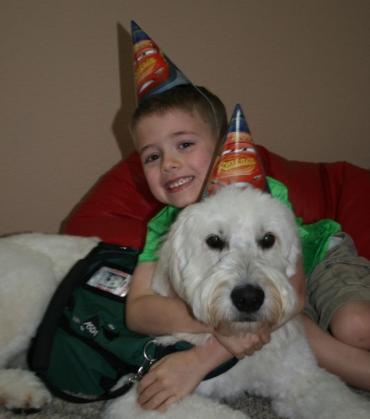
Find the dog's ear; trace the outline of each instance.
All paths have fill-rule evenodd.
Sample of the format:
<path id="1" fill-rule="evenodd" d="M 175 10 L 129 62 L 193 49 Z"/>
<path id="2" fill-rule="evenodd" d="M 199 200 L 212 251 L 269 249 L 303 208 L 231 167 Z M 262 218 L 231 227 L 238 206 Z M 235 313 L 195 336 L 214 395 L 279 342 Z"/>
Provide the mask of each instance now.
<path id="1" fill-rule="evenodd" d="M 163 244 L 160 251 L 159 258 L 152 283 L 153 289 L 160 294 L 167 296 L 176 294 L 180 295 L 182 282 L 181 278 L 181 267 L 183 264 L 184 252 L 185 252 L 183 228 L 183 222 L 179 220 L 172 225 L 168 234 L 164 239 Z"/>
<path id="2" fill-rule="evenodd" d="M 190 238 L 197 236 L 196 212 L 194 210 L 194 204 L 184 209 L 180 214 L 175 222 L 172 226 L 164 242 L 162 247 L 158 264 L 162 277 L 160 281 L 167 281 L 167 290 L 171 289 L 172 293 L 176 294 L 185 301 L 188 301 L 188 296 L 185 289 L 185 280 L 186 276 L 192 276 L 191 266 L 196 263 L 196 256 L 200 253 L 194 248 L 195 244 Z M 190 247 L 189 243 L 194 243 Z"/>
<path id="3" fill-rule="evenodd" d="M 182 211 L 181 215 L 172 227 L 168 237 L 164 251 L 168 260 L 168 269 L 169 281 L 171 282 L 171 286 L 178 296 L 185 299 L 184 290 L 184 285 L 183 276 L 188 257 L 187 252 L 189 245 L 185 243 L 188 236 L 188 230 L 187 228 L 188 218 L 186 209 Z"/>
<path id="4" fill-rule="evenodd" d="M 169 242 L 165 241 L 161 249 L 159 257 L 152 281 L 152 287 L 155 292 L 161 295 L 168 296 L 172 295 L 169 278 L 170 279 L 169 267 L 170 263 L 169 258 L 170 256 L 167 250 L 166 252 L 166 247 L 168 247 L 168 243 Z"/>
<path id="5" fill-rule="evenodd" d="M 295 274 L 296 270 L 296 266 L 298 258 L 301 253 L 301 246 L 298 234 L 298 232 L 295 220 L 293 213 L 289 209 L 285 207 L 284 209 L 285 213 L 286 213 L 284 217 L 281 217 L 280 222 L 281 233 L 284 238 L 282 241 L 282 249 L 284 257 L 287 263 L 286 270 L 286 274 L 289 278 Z"/>
<path id="6" fill-rule="evenodd" d="M 296 240 L 292 241 L 292 242 L 289 247 L 287 260 L 288 262 L 286 269 L 286 274 L 289 278 L 293 276 L 296 272 L 296 266 L 298 258 L 301 252 L 300 246 Z"/>

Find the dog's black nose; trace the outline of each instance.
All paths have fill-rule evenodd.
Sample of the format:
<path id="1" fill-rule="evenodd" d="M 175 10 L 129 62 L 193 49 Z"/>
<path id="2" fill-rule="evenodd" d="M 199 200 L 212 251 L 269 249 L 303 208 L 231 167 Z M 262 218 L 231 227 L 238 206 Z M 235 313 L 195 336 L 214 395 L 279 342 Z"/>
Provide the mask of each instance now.
<path id="1" fill-rule="evenodd" d="M 258 286 L 247 284 L 249 285 L 238 286 L 233 289 L 231 293 L 231 299 L 236 308 L 240 311 L 246 313 L 253 313 L 257 311 L 262 305 L 264 301 L 265 295 L 263 290 Z"/>

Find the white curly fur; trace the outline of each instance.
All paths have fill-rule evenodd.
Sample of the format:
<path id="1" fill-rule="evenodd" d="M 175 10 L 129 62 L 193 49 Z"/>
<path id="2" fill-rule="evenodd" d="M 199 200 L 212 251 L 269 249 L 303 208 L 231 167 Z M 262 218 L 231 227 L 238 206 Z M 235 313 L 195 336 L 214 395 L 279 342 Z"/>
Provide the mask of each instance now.
<path id="1" fill-rule="evenodd" d="M 0 403 L 10 409 L 39 409 L 51 400 L 51 395 L 38 378 L 30 371 L 25 370 L 25 354 L 38 325 L 52 295 L 60 281 L 75 262 L 86 255 L 97 244 L 98 240 L 94 238 L 84 238 L 61 235 L 51 235 L 35 233 L 8 236 L 0 239 Z"/>
<path id="2" fill-rule="evenodd" d="M 163 295 L 176 294 L 186 301 L 196 318 L 206 323 L 239 331 L 248 331 L 265 322 L 280 327 L 273 334 L 270 342 L 252 356 L 246 357 L 225 373 L 209 380 L 203 381 L 195 392 L 214 401 L 214 413 L 198 417 L 228 417 L 214 400 L 230 400 L 242 395 L 244 391 L 271 398 L 274 410 L 281 417 L 295 419 L 369 419 L 370 403 L 354 393 L 338 378 L 319 368 L 306 340 L 299 316 L 290 319 L 296 306 L 297 298 L 289 279 L 295 272 L 296 261 L 300 251 L 294 218 L 290 210 L 269 195 L 253 189 L 242 191 L 231 188 L 226 188 L 216 195 L 183 210 L 174 224 L 161 250 L 160 259 L 153 283 L 154 290 Z M 264 293 L 263 304 L 255 311 L 247 314 L 238 310 L 231 299 L 231 294 L 236 287 L 242 287 L 248 285 L 262 289 Z M 129 398 L 123 397 L 111 403 L 106 415 L 110 419 L 123 419 L 136 408 Z M 195 395 L 191 395 L 170 409 L 166 415 L 158 418 L 172 418 L 175 411 L 182 418 L 193 418 L 193 411 L 188 410 Z M 168 344 L 179 339 L 185 339 L 196 344 L 202 343 L 207 336 L 186 334 L 157 338 L 158 342 Z M 215 234 L 223 240 L 221 248 L 211 248 L 206 239 Z M 261 246 L 261 240 L 266 233 L 272 233 L 276 240 L 271 247 Z M 230 417 L 241 412 L 229 411 Z M 142 417 L 157 417 L 152 411 L 149 416 Z"/>

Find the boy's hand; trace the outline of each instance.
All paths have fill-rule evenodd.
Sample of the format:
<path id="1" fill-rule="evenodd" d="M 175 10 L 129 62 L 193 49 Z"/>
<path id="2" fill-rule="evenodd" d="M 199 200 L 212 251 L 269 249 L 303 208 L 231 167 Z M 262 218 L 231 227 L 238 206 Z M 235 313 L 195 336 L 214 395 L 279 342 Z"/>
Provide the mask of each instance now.
<path id="1" fill-rule="evenodd" d="M 236 358 L 241 359 L 247 356 L 253 355 L 253 353 L 261 349 L 264 345 L 270 341 L 271 337 L 271 332 L 270 328 L 266 326 L 262 326 L 260 329 L 253 333 L 248 333 L 237 335 L 232 335 L 226 336 L 222 334 L 216 330 L 213 334 L 218 341 Z"/>
<path id="2" fill-rule="evenodd" d="M 138 387 L 138 402 L 143 409 L 156 410 L 163 412 L 173 403 L 180 400 L 195 389 L 207 373 L 202 366 L 197 355 L 197 347 L 192 349 L 171 354 L 164 357 L 153 365 L 145 376 L 140 381 Z"/>
<path id="3" fill-rule="evenodd" d="M 218 332 L 213 333 L 214 337 L 209 340 L 205 345 L 195 346 L 189 350 L 174 353 L 166 356 L 154 364 L 146 375 L 140 381 L 138 387 L 138 402 L 143 409 L 151 410 L 166 411 L 171 404 L 180 400 L 194 390 L 205 376 L 213 369 L 231 357 L 232 355 L 240 359 L 247 355 L 251 355 L 270 341 L 270 329 L 267 327 L 261 327 L 257 332 L 241 335 L 225 336 Z"/>

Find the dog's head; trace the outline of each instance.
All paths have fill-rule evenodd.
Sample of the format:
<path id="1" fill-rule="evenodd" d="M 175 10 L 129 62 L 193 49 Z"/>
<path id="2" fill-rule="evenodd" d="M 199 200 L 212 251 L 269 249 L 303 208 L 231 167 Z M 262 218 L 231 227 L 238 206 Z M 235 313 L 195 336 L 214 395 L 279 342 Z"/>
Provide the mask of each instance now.
<path id="1" fill-rule="evenodd" d="M 196 318 L 203 322 L 219 328 L 252 330 L 263 322 L 272 326 L 281 324 L 290 317 L 296 305 L 297 297 L 288 279 L 294 274 L 300 247 L 293 214 L 288 208 L 267 194 L 255 189 L 240 190 L 228 187 L 222 190 L 215 195 L 188 207 L 182 211 L 173 225 L 161 250 L 160 259 L 153 282 L 153 289 L 159 293 L 168 295 L 173 291 L 181 297 L 191 308 Z"/>

